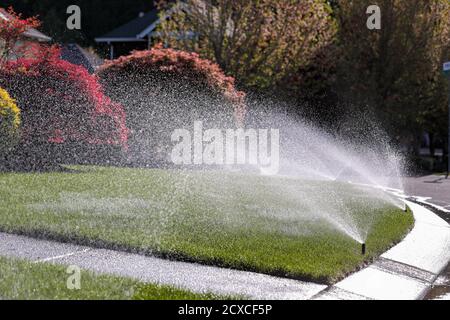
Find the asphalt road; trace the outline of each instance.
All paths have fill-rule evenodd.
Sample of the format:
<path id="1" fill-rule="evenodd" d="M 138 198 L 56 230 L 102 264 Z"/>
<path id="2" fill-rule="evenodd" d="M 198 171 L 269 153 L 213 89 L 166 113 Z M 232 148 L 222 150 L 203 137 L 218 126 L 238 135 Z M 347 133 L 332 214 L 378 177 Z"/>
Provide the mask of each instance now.
<path id="1" fill-rule="evenodd" d="M 407 177 L 403 179 L 404 183 L 405 193 L 411 196 L 431 198 L 426 202 L 443 207 L 445 209 L 450 210 L 450 178 L 445 180 L 445 176 L 431 175 L 426 176 L 418 177 Z"/>

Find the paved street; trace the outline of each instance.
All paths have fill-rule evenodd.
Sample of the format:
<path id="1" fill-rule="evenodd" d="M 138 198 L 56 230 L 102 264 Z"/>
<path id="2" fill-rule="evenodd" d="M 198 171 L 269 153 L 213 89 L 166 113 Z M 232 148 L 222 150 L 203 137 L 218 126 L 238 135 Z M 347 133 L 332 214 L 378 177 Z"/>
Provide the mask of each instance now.
<path id="1" fill-rule="evenodd" d="M 404 183 L 405 193 L 411 196 L 432 198 L 426 201 L 429 203 L 440 206 L 450 211 L 450 178 L 445 180 L 445 176 L 431 175 L 426 176 L 418 177 L 408 177 L 404 178 Z"/>

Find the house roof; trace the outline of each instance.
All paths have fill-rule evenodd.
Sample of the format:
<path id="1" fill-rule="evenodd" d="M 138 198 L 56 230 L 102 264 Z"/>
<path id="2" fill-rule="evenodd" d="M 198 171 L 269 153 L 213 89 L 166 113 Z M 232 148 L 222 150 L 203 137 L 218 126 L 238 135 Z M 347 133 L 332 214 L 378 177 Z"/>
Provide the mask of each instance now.
<path id="1" fill-rule="evenodd" d="M 132 42 L 145 41 L 145 37 L 149 36 L 156 28 L 159 22 L 159 13 L 157 9 L 155 9 L 113 30 L 102 36 L 95 39 L 96 42 Z"/>
<path id="2" fill-rule="evenodd" d="M 23 34 L 25 37 L 44 42 L 48 42 L 52 40 L 52 38 L 48 36 L 33 28 L 30 28 Z M 0 19 L 7 20 L 9 20 L 11 16 L 7 13 L 4 9 L 0 8 Z"/>

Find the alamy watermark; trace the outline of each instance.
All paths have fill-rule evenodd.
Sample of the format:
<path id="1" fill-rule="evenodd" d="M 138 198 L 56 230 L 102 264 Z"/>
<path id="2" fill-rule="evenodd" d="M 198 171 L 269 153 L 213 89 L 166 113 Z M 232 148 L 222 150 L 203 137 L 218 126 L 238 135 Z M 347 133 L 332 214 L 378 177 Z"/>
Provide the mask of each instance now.
<path id="1" fill-rule="evenodd" d="M 370 15 L 367 20 L 366 24 L 368 29 L 371 30 L 380 30 L 381 28 L 381 10 L 379 6 L 377 5 L 371 5 L 366 9 L 366 14 Z"/>
<path id="2" fill-rule="evenodd" d="M 67 29 L 72 30 L 81 30 L 81 8 L 77 5 L 71 5 L 67 7 L 66 12 L 69 16 L 66 21 Z M 381 30 L 381 8 L 377 5 L 371 5 L 367 7 L 366 12 L 367 15 L 370 15 L 367 20 L 366 25 L 369 30 Z"/>
<path id="3" fill-rule="evenodd" d="M 75 5 L 69 5 L 71 6 L 67 7 L 66 13 L 70 15 L 67 19 L 66 23 L 67 29 L 72 30 L 81 30 L 81 9 L 79 6 Z"/>
<path id="4" fill-rule="evenodd" d="M 74 265 L 70 265 L 66 270 L 66 273 L 69 274 L 68 279 L 67 277 L 66 285 L 67 289 L 72 290 L 80 290 L 81 288 L 81 271 L 80 267 Z"/>
<path id="5" fill-rule="evenodd" d="M 204 130 L 202 121 L 195 121 L 193 132 L 186 129 L 178 129 L 174 130 L 171 136 L 171 141 L 175 144 L 171 153 L 171 159 L 174 164 L 179 165 L 252 165 L 258 167 L 267 174 L 277 174 L 279 170 L 279 157 L 280 135 L 278 129 L 208 129 Z"/>

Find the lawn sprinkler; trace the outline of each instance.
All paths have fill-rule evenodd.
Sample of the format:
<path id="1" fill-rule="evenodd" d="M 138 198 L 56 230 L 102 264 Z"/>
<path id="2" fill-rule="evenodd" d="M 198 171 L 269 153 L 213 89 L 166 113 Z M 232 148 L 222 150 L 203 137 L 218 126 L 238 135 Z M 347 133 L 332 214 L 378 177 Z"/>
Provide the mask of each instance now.
<path id="1" fill-rule="evenodd" d="M 361 249 L 362 255 L 365 255 L 366 253 L 366 244 L 364 243 L 362 243 Z"/>

